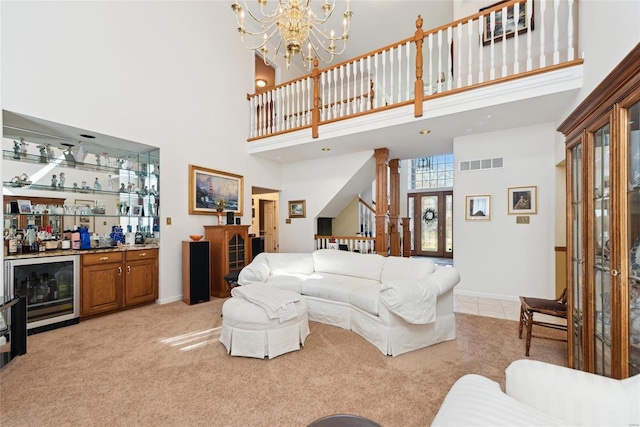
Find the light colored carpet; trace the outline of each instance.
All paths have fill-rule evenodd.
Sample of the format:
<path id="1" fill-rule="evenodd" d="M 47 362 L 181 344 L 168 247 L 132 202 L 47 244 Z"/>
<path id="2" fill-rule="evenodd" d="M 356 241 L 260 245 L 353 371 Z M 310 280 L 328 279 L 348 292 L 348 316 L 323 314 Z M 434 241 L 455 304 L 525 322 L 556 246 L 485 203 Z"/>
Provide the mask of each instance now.
<path id="1" fill-rule="evenodd" d="M 504 371 L 510 362 L 524 357 L 524 340 L 517 339 L 517 322 L 457 313 L 457 339 L 393 358 L 384 355 L 355 333 L 311 321 L 311 333 L 303 349 L 268 360 L 227 356 L 224 346 L 218 342 L 222 299 L 209 302 L 191 306 L 179 302 L 163 305 L 151 305 L 84 321 L 77 325 L 29 336 L 27 354 L 14 360 L 0 372 L 0 423 L 4 426 L 305 426 L 316 419 L 334 413 L 351 413 L 370 418 L 386 427 L 429 426 L 450 386 L 465 373 L 479 373 L 504 384 Z M 566 366 L 566 343 L 534 338 L 530 358 Z"/>

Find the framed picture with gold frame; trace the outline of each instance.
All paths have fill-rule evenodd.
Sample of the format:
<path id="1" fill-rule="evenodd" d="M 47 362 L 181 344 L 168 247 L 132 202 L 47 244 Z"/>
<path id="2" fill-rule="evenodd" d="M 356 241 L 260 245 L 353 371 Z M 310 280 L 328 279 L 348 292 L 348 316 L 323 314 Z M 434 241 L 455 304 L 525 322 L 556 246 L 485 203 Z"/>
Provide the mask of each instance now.
<path id="1" fill-rule="evenodd" d="M 215 170 L 193 165 L 189 165 L 189 214 L 194 214 L 207 215 L 216 214 L 218 207 L 222 206 L 222 212 L 232 212 L 238 216 L 242 216 L 243 210 L 243 176 L 231 173 Z"/>
<path id="2" fill-rule="evenodd" d="M 537 214 L 537 186 L 530 186 L 526 187 L 508 187 L 508 214 L 513 214 L 517 215 L 526 214 Z"/>
<path id="3" fill-rule="evenodd" d="M 288 203 L 289 209 L 288 207 L 289 217 L 292 218 L 306 218 L 306 200 L 296 200 L 294 201 L 289 201 Z"/>
<path id="4" fill-rule="evenodd" d="M 465 197 L 465 221 L 490 220 L 491 216 L 491 195 L 469 195 Z"/>

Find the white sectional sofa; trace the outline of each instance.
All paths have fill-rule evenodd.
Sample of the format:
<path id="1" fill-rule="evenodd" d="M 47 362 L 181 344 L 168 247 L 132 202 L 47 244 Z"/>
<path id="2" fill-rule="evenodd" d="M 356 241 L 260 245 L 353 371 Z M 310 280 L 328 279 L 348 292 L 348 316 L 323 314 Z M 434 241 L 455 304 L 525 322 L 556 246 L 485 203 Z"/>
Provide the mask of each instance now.
<path id="1" fill-rule="evenodd" d="M 506 392 L 502 391 L 498 383 L 480 375 L 470 374 L 461 377 L 451 388 L 432 423 L 431 427 L 510 426 L 640 426 L 640 374 L 622 381 L 534 360 L 523 359 L 512 362 L 506 370 Z"/>
<path id="2" fill-rule="evenodd" d="M 258 283 L 296 292 L 306 297 L 310 320 L 332 325 L 356 332 L 378 348 L 383 354 L 395 356 L 444 341 L 455 339 L 455 318 L 453 310 L 453 288 L 460 280 L 458 272 L 452 267 L 439 267 L 429 260 L 397 257 L 385 257 L 375 254 L 364 254 L 328 249 L 323 249 L 308 253 L 261 253 L 239 273 L 238 283 L 242 285 Z"/>

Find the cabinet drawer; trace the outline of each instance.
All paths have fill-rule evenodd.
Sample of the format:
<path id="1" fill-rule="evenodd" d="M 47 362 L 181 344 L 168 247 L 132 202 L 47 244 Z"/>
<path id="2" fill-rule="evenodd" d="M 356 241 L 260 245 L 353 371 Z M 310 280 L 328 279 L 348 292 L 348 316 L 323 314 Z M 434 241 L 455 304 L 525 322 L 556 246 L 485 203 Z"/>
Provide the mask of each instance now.
<path id="1" fill-rule="evenodd" d="M 126 251 L 126 261 L 133 261 L 147 259 L 154 259 L 158 257 L 158 249 L 145 249 L 143 250 L 130 250 Z"/>
<path id="2" fill-rule="evenodd" d="M 81 256 L 82 260 L 82 265 L 91 265 L 111 263 L 122 262 L 123 260 L 123 256 L 122 252 L 105 252 L 102 253 L 85 254 Z"/>

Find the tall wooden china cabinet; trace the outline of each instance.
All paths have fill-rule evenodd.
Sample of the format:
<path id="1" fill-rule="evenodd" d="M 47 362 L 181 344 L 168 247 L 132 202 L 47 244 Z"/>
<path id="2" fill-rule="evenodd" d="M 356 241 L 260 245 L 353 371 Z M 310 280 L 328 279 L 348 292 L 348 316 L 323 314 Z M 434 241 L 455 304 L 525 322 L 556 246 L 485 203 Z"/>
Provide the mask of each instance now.
<path id="1" fill-rule="evenodd" d="M 632 51 L 558 128 L 566 137 L 567 179 L 567 274 L 569 313 L 568 359 L 570 367 L 610 377 L 623 378 L 640 373 L 640 72 L 640 44 L 636 46 Z"/>

